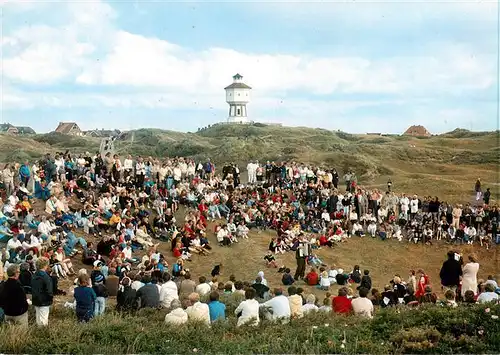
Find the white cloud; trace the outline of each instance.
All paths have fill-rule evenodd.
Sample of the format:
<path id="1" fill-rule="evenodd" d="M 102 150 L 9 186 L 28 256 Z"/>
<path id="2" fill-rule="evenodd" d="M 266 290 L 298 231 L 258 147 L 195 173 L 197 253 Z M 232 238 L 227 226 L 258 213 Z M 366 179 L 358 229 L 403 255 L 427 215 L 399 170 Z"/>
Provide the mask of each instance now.
<path id="1" fill-rule="evenodd" d="M 226 48 L 209 48 L 201 52 L 193 52 L 161 39 L 145 37 L 113 28 L 112 20 L 117 15 L 109 5 L 98 2 L 70 3 L 67 10 L 68 24 L 60 27 L 34 26 L 21 28 L 12 33 L 7 33 L 3 43 L 5 77 L 28 83 L 41 83 L 74 82 L 87 85 L 130 86 L 141 88 L 156 87 L 178 93 L 190 94 L 199 92 L 220 93 L 235 72 L 241 72 L 250 85 L 262 93 L 284 93 L 297 90 L 318 94 L 347 93 L 380 93 L 417 94 L 431 90 L 445 92 L 486 88 L 494 82 L 494 57 L 480 54 L 471 55 L 472 50 L 448 43 L 418 57 L 395 57 L 376 60 L 360 57 L 336 57 L 296 56 L 284 54 L 272 55 L 240 52 Z"/>

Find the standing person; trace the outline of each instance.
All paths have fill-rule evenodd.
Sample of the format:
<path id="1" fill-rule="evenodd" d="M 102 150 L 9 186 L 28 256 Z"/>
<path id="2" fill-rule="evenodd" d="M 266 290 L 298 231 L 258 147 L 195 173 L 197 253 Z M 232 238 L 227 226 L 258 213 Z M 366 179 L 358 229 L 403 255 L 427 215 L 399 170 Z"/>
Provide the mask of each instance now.
<path id="1" fill-rule="evenodd" d="M 462 269 L 459 261 L 456 259 L 454 250 L 447 253 L 448 258 L 443 264 L 440 273 L 440 277 L 442 286 L 444 291 L 451 290 L 455 292 L 460 284 L 460 280 L 462 276 Z"/>
<path id="2" fill-rule="evenodd" d="M 14 174 L 9 164 L 6 164 L 2 172 L 2 177 L 7 196 L 9 196 L 13 193 L 14 189 Z"/>
<path id="3" fill-rule="evenodd" d="M 479 201 L 480 200 L 482 196 L 481 183 L 480 178 L 478 178 L 475 184 L 476 200 L 477 201 Z"/>
<path id="4" fill-rule="evenodd" d="M 490 200 L 491 196 L 490 188 L 487 188 L 483 196 L 484 203 L 487 205 L 489 205 Z"/>
<path id="5" fill-rule="evenodd" d="M 255 163 L 251 161 L 247 166 L 248 179 L 248 183 L 251 184 L 255 184 L 257 180 L 257 176 L 256 176 L 258 165 Z"/>
<path id="6" fill-rule="evenodd" d="M 477 276 L 479 269 L 479 264 L 476 259 L 474 255 L 469 255 L 468 258 L 469 262 L 463 267 L 463 272 L 461 292 L 462 298 L 468 290 L 473 291 L 476 296 L 478 292 L 477 287 L 478 285 L 477 280 Z"/>
<path id="7" fill-rule="evenodd" d="M 294 278 L 295 280 L 299 280 L 299 277 L 303 279 L 305 276 L 306 263 L 306 259 L 309 255 L 310 253 L 310 249 L 309 244 L 304 241 L 304 239 L 302 239 L 299 243 L 299 245 L 296 251 L 296 257 L 297 267 Z"/>
<path id="8" fill-rule="evenodd" d="M 31 174 L 30 170 L 29 163 L 28 161 L 24 161 L 26 162 L 20 167 L 19 172 L 20 181 L 22 185 L 26 188 L 28 188 L 28 184 L 30 179 Z"/>
<path id="9" fill-rule="evenodd" d="M 421 269 L 419 269 L 418 272 L 417 286 L 415 292 L 415 297 L 418 299 L 425 294 L 426 290 L 425 292 L 427 286 L 430 285 L 430 281 L 428 275 Z"/>
<path id="10" fill-rule="evenodd" d="M 39 326 L 48 326 L 50 307 L 53 303 L 53 286 L 52 279 L 48 273 L 50 269 L 49 261 L 46 257 L 37 258 L 36 265 L 37 271 L 33 276 L 31 285 L 32 289 L 32 303 L 35 308 L 36 316 L 36 324 Z"/>
<path id="11" fill-rule="evenodd" d="M 105 282 L 106 280 L 102 274 L 95 276 L 93 288 L 96 297 L 94 301 L 95 309 L 93 313 L 96 316 L 102 315 L 104 313 L 106 306 L 106 300 L 109 294 Z"/>
<path id="12" fill-rule="evenodd" d="M 74 296 L 76 303 L 76 307 L 75 309 L 77 318 L 79 322 L 86 322 L 90 321 L 93 317 L 95 312 L 96 294 L 91 286 L 90 278 L 87 274 L 83 274 L 78 277 L 78 286 L 74 290 Z"/>
<path id="13" fill-rule="evenodd" d="M 4 312 L 6 322 L 11 322 L 26 326 L 28 325 L 28 305 L 24 288 L 18 280 L 20 273 L 20 267 L 16 264 L 11 264 L 7 269 L 8 280 L 3 283 L 0 293 L 0 307 Z"/>

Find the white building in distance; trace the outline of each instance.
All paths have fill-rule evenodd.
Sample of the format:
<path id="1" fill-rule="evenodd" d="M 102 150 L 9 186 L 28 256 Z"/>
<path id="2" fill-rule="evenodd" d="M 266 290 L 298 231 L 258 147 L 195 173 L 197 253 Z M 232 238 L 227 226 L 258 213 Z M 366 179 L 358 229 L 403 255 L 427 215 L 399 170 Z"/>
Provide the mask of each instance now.
<path id="1" fill-rule="evenodd" d="M 226 94 L 226 101 L 229 105 L 229 115 L 227 121 L 229 123 L 248 123 L 247 110 L 246 106 L 250 99 L 250 92 L 252 88 L 242 82 L 243 75 L 237 74 L 233 76 L 233 83 L 225 88 Z"/>

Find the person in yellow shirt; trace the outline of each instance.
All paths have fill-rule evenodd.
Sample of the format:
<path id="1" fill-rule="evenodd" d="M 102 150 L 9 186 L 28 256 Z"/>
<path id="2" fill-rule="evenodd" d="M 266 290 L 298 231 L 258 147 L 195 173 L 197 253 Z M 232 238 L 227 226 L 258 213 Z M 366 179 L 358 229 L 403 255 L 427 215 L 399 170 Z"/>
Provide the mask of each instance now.
<path id="1" fill-rule="evenodd" d="M 111 217 L 109 221 L 109 225 L 112 227 L 114 227 L 120 223 L 121 221 L 121 219 L 119 211 L 116 211 Z"/>
<path id="2" fill-rule="evenodd" d="M 23 201 L 21 203 L 22 208 L 23 206 L 23 210 L 28 211 L 32 208 L 31 203 L 29 201 L 28 196 L 24 195 L 26 196 L 23 196 Z"/>

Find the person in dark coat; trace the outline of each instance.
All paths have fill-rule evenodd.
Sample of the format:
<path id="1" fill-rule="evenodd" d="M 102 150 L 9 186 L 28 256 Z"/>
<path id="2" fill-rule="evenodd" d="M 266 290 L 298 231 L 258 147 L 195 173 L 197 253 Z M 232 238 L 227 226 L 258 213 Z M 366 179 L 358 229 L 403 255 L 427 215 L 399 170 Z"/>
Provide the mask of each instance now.
<path id="1" fill-rule="evenodd" d="M 157 285 L 153 284 L 150 276 L 146 275 L 143 280 L 145 285 L 137 291 L 136 296 L 139 302 L 140 308 L 158 308 L 160 305 L 159 290 Z"/>
<path id="2" fill-rule="evenodd" d="M 117 301 L 116 310 L 120 312 L 128 312 L 136 310 L 138 306 L 136 290 L 132 289 L 131 285 L 131 281 L 129 277 L 124 277 L 121 283 L 121 286 L 117 294 Z"/>
<path id="3" fill-rule="evenodd" d="M 50 307 L 53 303 L 54 285 L 51 277 L 48 273 L 49 268 L 49 259 L 42 257 L 36 261 L 38 271 L 35 273 L 32 279 L 31 289 L 32 293 L 32 303 L 35 308 L 36 316 L 36 322 L 38 326 L 47 326 L 49 317 Z"/>
<path id="4" fill-rule="evenodd" d="M 7 272 L 8 280 L 3 283 L 0 293 L 0 308 L 4 309 L 5 321 L 28 326 L 28 305 L 24 288 L 18 280 L 20 273 L 19 265 L 13 264 L 8 267 Z"/>
<path id="5" fill-rule="evenodd" d="M 448 259 L 443 264 L 441 269 L 440 274 L 441 283 L 444 288 L 449 289 L 456 291 L 460 283 L 460 278 L 462 275 L 462 268 L 460 262 L 456 260 L 454 251 L 450 251 L 447 253 Z"/>

